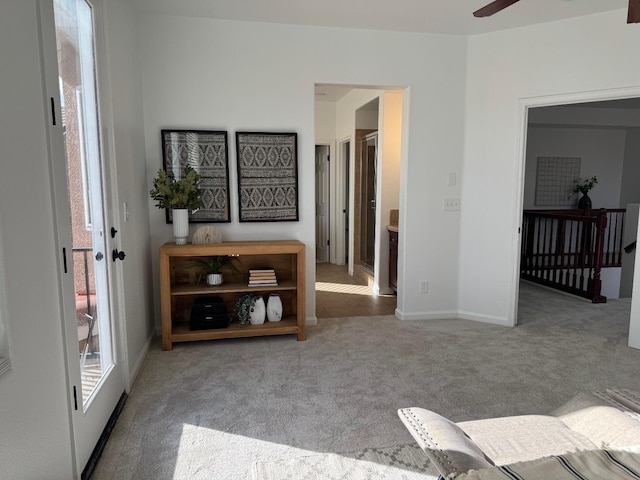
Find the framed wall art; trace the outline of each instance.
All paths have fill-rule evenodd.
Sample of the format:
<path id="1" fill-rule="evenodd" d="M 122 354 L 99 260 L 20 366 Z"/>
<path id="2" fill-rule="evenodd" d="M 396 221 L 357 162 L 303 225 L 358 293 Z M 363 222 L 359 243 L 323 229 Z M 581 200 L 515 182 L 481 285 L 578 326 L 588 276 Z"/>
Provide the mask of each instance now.
<path id="1" fill-rule="evenodd" d="M 221 223 L 230 222 L 228 152 L 227 131 L 181 130 L 174 130 L 162 129 L 161 133 L 163 158 L 163 166 L 166 172 L 181 178 L 184 166 L 189 165 L 201 175 L 200 188 L 204 206 L 190 215 L 190 222 L 209 223 Z M 172 223 L 171 210 L 166 210 L 166 217 L 167 223 Z"/>
<path id="2" fill-rule="evenodd" d="M 581 164 L 581 158 L 577 157 L 537 157 L 537 163 L 535 193 L 535 206 L 571 207 L 575 206 L 578 196 L 574 190 L 576 179 L 580 178 Z"/>
<path id="3" fill-rule="evenodd" d="M 271 133 L 237 132 L 236 136 L 239 207 L 239 222 L 298 221 L 298 180 L 297 157 L 297 133 Z"/>

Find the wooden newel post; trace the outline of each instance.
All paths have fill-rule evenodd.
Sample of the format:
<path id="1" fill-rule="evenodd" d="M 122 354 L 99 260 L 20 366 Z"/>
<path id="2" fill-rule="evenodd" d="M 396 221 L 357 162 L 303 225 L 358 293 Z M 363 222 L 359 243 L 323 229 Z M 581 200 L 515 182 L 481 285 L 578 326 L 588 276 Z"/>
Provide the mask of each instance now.
<path id="1" fill-rule="evenodd" d="M 593 261 L 593 276 L 590 280 L 588 289 L 593 303 L 606 303 L 606 297 L 601 295 L 601 274 L 603 258 L 604 238 L 605 231 L 607 224 L 607 214 L 605 209 L 600 209 L 597 214 L 595 223 L 596 229 L 596 237 Z"/>

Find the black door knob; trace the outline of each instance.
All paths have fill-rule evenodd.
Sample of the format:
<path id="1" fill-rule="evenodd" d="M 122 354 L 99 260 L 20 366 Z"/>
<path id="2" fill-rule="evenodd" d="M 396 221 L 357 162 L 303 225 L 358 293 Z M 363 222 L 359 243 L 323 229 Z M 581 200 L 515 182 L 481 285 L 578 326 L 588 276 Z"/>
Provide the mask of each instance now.
<path id="1" fill-rule="evenodd" d="M 125 257 L 126 256 L 124 251 L 119 251 L 116 249 L 115 248 L 112 252 L 112 259 L 114 263 L 117 259 L 118 259 L 122 261 Z"/>

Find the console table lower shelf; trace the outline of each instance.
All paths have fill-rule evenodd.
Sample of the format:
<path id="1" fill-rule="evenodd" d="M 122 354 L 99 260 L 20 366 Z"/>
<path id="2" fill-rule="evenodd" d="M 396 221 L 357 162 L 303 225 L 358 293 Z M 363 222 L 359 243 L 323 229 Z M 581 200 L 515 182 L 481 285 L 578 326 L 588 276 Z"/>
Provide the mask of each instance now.
<path id="1" fill-rule="evenodd" d="M 304 340 L 304 338 L 299 338 L 302 332 L 294 317 L 285 318 L 278 322 L 266 322 L 260 325 L 241 325 L 238 323 L 233 323 L 226 328 L 193 331 L 189 329 L 189 324 L 185 322 L 174 323 L 170 337 L 170 343 L 231 338 L 238 338 L 273 335 L 296 334 L 299 340 Z"/>

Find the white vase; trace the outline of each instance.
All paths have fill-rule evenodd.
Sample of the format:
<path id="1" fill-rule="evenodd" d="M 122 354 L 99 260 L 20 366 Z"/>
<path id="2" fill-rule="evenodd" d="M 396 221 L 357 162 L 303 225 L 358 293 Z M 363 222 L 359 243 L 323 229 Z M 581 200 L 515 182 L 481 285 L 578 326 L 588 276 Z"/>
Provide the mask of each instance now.
<path id="1" fill-rule="evenodd" d="M 211 274 L 208 274 L 206 280 L 207 285 L 212 286 L 217 286 L 222 284 L 223 282 L 223 275 L 220 273 L 215 273 Z"/>
<path id="2" fill-rule="evenodd" d="M 268 321 L 273 322 L 279 322 L 282 318 L 282 314 L 283 310 L 282 303 L 280 296 L 275 293 L 269 295 L 267 306 L 267 317 Z"/>
<path id="3" fill-rule="evenodd" d="M 175 243 L 178 245 L 183 245 L 187 243 L 189 232 L 188 209 L 172 209 L 173 231 L 175 239 Z"/>
<path id="4" fill-rule="evenodd" d="M 250 324 L 255 325 L 263 324 L 265 320 L 266 312 L 266 308 L 265 303 L 262 297 L 258 297 L 254 303 L 253 310 L 250 314 Z"/>

